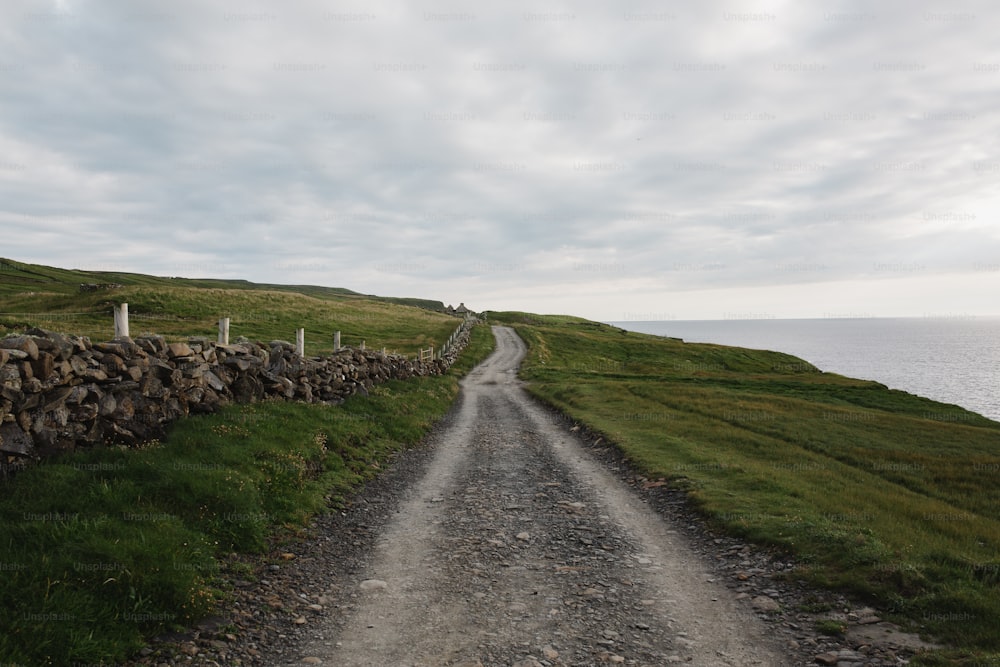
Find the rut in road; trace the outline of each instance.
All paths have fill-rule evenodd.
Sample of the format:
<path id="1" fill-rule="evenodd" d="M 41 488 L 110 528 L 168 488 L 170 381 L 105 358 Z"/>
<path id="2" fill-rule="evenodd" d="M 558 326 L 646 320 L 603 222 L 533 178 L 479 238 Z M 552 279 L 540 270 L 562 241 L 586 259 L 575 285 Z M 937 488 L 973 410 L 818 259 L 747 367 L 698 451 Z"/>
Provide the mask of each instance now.
<path id="1" fill-rule="evenodd" d="M 736 602 L 724 586 L 710 582 L 708 569 L 677 532 L 583 450 L 574 438 L 524 392 L 515 375 L 526 348 L 511 328 L 493 327 L 498 350 L 466 377 L 454 416 L 434 436 L 435 454 L 423 478 L 412 488 L 375 547 L 370 569 L 350 585 L 358 593 L 349 618 L 329 628 L 328 640 L 301 647 L 301 656 L 319 656 L 326 665 L 593 665 L 598 664 L 731 666 L 791 664 L 767 636 L 764 624 Z"/>

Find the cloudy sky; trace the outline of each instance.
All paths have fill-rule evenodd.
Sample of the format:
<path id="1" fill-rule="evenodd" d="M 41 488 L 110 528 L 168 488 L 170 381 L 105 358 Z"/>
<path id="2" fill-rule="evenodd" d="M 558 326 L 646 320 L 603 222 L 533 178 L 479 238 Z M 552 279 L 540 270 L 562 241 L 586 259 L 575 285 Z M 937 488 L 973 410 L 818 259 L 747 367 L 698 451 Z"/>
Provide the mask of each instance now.
<path id="1" fill-rule="evenodd" d="M 613 320 L 902 315 L 957 317 L 1000 313 L 1000 8 L 989 2 L 703 2 L 657 1 L 534 3 L 282 1 L 3 0 L 0 17 L 0 257 L 72 268 L 339 286 L 367 293 L 432 298 L 480 309 L 519 309 Z"/>

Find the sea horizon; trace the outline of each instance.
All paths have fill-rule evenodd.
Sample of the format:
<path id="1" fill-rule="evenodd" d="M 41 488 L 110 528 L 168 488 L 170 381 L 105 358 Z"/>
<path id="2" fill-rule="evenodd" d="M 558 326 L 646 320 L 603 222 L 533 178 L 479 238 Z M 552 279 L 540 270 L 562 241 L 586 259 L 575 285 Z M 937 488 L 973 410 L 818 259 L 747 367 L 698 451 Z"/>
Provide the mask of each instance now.
<path id="1" fill-rule="evenodd" d="M 1000 420 L 1000 316 L 952 315 L 948 316 L 875 317 L 763 318 L 700 320 L 618 320 L 605 323 L 627 330 L 681 339 L 687 342 L 710 343 L 783 352 L 803 359 L 823 371 L 877 382 L 940 402 L 955 404 L 994 420 Z"/>

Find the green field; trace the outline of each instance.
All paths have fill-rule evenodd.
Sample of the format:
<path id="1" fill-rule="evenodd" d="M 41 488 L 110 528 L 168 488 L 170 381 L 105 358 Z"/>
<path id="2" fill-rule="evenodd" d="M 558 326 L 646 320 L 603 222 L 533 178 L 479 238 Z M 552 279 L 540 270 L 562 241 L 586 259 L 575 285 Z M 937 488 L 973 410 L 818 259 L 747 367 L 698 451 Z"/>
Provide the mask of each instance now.
<path id="1" fill-rule="evenodd" d="M 306 354 L 313 355 L 332 352 L 334 331 L 341 331 L 343 345 L 358 347 L 363 339 L 368 347 L 408 354 L 443 343 L 459 323 L 454 317 L 444 314 L 441 302 L 419 299 L 399 299 L 361 295 L 344 289 L 309 286 L 262 285 L 245 281 L 171 278 L 122 273 L 83 272 L 26 264 L 0 258 L 0 335 L 34 327 L 88 336 L 97 341 L 110 340 L 114 335 L 113 310 L 119 303 L 129 303 L 131 336 L 154 332 L 176 341 L 193 336 L 217 337 L 219 318 L 230 317 L 230 339 L 243 336 L 256 341 L 285 340 L 294 342 L 296 328 L 306 328 Z M 119 288 L 80 292 L 80 284 L 121 284 Z"/>
<path id="2" fill-rule="evenodd" d="M 955 406 L 943 404 L 869 382 L 821 372 L 799 358 L 775 352 L 702 344 L 640 334 L 576 318 L 490 312 L 490 322 L 512 324 L 531 347 L 521 372 L 533 394 L 614 441 L 643 472 L 687 490 L 696 507 L 720 528 L 795 555 L 803 565 L 798 575 L 815 584 L 849 592 L 889 613 L 891 618 L 957 649 L 925 659 L 924 664 L 997 664 L 1000 648 L 1000 424 Z"/>

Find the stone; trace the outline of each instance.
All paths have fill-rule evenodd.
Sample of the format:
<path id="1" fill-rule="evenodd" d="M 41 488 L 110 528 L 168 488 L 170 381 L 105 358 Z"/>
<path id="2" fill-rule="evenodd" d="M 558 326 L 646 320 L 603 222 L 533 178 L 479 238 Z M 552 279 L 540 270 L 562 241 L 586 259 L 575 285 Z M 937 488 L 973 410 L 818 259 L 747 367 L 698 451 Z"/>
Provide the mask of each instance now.
<path id="1" fill-rule="evenodd" d="M 180 369 L 184 378 L 195 379 L 203 377 L 210 369 L 210 367 L 207 363 L 201 362 L 189 362 L 184 364 Z"/>
<path id="2" fill-rule="evenodd" d="M 249 374 L 241 374 L 232 384 L 231 389 L 234 400 L 240 403 L 251 403 L 261 399 L 263 395 L 263 385 L 259 379 Z"/>
<path id="3" fill-rule="evenodd" d="M 861 653 L 847 649 L 842 649 L 837 652 L 837 656 L 838 662 L 846 662 L 850 663 L 855 662 L 862 662 L 867 658 Z"/>
<path id="4" fill-rule="evenodd" d="M 72 373 L 78 376 L 82 376 L 88 370 L 88 365 L 85 359 L 77 355 L 73 355 L 68 361 L 70 365 Z"/>
<path id="5" fill-rule="evenodd" d="M 98 415 L 98 411 L 99 409 L 97 405 L 92 403 L 81 405 L 74 413 L 73 418 L 78 422 L 86 422 L 95 419 Z"/>
<path id="6" fill-rule="evenodd" d="M 180 357 L 191 357 L 194 353 L 188 344 L 181 342 L 176 343 L 171 343 L 167 345 L 167 353 L 169 357 L 174 359 Z"/>
<path id="7" fill-rule="evenodd" d="M 780 610 L 780 605 L 777 601 L 770 597 L 761 595 L 754 598 L 751 602 L 753 608 L 766 612 L 776 612 Z"/>
<path id="8" fill-rule="evenodd" d="M 252 367 L 251 357 L 247 356 L 231 356 L 226 358 L 224 364 L 227 366 L 242 372 L 248 371 Z"/>
<path id="9" fill-rule="evenodd" d="M 360 590 L 364 592 L 375 592 L 384 590 L 388 588 L 388 585 L 386 581 L 375 579 L 369 579 L 361 582 L 359 586 Z"/>
<path id="10" fill-rule="evenodd" d="M 80 376 L 83 380 L 91 382 L 102 382 L 108 380 L 108 375 L 102 368 L 93 368 L 87 367 Z"/>
<path id="11" fill-rule="evenodd" d="M 302 658 L 301 662 L 304 664 L 318 665 L 323 664 L 323 660 L 321 658 L 313 656 Z"/>
<path id="12" fill-rule="evenodd" d="M 830 652 L 819 654 L 820 655 L 815 656 L 815 662 L 822 665 L 833 666 L 837 664 L 838 660 L 837 654 Z"/>
<path id="13" fill-rule="evenodd" d="M 18 424 L 10 422 L 6 422 L 0 425 L 0 453 L 22 457 L 33 457 L 35 453 L 34 444 L 32 439 Z"/>
<path id="14" fill-rule="evenodd" d="M 166 342 L 164 336 L 154 335 L 147 335 L 135 339 L 135 342 L 140 349 L 150 354 L 158 354 L 166 350 Z"/>
<path id="15" fill-rule="evenodd" d="M 109 417 L 116 411 L 118 406 L 116 398 L 111 394 L 106 394 L 99 401 L 99 415 L 103 417 Z"/>
<path id="16" fill-rule="evenodd" d="M 20 350 L 10 349 L 3 349 L 2 353 L 7 356 L 8 360 L 15 361 L 22 361 L 28 359 L 28 354 Z"/>
<path id="17" fill-rule="evenodd" d="M 530 534 L 527 532 L 521 532 L 516 535 L 516 539 L 523 541 L 527 541 L 530 540 Z"/>
<path id="18" fill-rule="evenodd" d="M 116 376 L 125 371 L 127 366 L 123 358 L 117 354 L 107 352 L 101 362 L 101 368 L 110 376 Z"/>
<path id="19" fill-rule="evenodd" d="M 188 338 L 188 343 L 193 352 L 200 354 L 205 347 L 212 344 L 207 337 L 200 336 L 193 336 Z"/>
<path id="20" fill-rule="evenodd" d="M 218 376 L 210 370 L 204 373 L 204 379 L 208 386 L 218 393 L 224 390 L 226 386 Z"/>
<path id="21" fill-rule="evenodd" d="M 0 387 L 9 390 L 15 394 L 21 390 L 22 382 L 20 373 L 16 367 L 12 364 L 6 364 L 0 367 Z"/>
<path id="22" fill-rule="evenodd" d="M 27 354 L 28 358 L 33 361 L 38 359 L 39 350 L 35 341 L 32 337 L 23 335 L 11 336 L 0 339 L 0 348 L 18 350 Z"/>
<path id="23" fill-rule="evenodd" d="M 148 398 L 159 399 L 164 397 L 167 392 L 162 383 L 155 375 L 149 374 L 144 377 L 140 382 L 140 390 L 143 396 Z"/>

